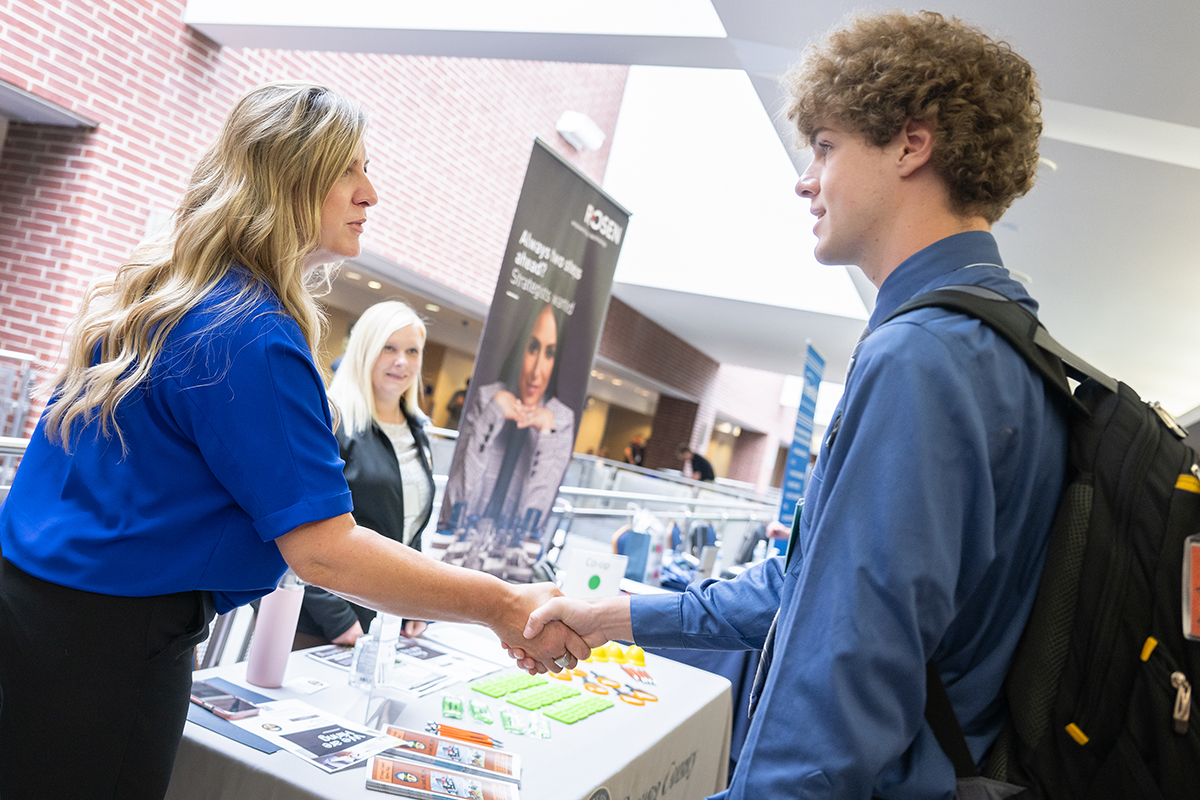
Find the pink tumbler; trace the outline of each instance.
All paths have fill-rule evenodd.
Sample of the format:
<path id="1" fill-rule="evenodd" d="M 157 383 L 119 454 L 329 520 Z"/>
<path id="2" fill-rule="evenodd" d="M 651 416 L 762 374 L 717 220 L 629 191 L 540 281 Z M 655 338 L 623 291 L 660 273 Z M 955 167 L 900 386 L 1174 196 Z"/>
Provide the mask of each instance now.
<path id="1" fill-rule="evenodd" d="M 282 579 L 277 589 L 262 598 L 259 609 L 249 653 L 246 677 L 251 684 L 267 688 L 277 688 L 281 685 L 294 638 L 304 593 L 303 584 L 290 569 Z"/>

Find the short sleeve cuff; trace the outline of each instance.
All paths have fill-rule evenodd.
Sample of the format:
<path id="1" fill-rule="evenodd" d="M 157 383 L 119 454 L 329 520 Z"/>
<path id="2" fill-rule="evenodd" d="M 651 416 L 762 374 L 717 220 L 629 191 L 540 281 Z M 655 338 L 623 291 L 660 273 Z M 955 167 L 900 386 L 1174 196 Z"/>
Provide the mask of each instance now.
<path id="1" fill-rule="evenodd" d="M 683 596 L 679 593 L 672 592 L 660 594 L 636 595 L 630 597 L 631 623 L 635 642 L 640 646 L 667 647 L 687 647 L 683 634 L 682 604 Z"/>
<path id="2" fill-rule="evenodd" d="M 336 517 L 353 511 L 352 494 L 348 491 L 324 498 L 308 499 L 254 521 L 254 526 L 259 536 L 264 542 L 271 541 L 293 530 L 302 525 Z"/>

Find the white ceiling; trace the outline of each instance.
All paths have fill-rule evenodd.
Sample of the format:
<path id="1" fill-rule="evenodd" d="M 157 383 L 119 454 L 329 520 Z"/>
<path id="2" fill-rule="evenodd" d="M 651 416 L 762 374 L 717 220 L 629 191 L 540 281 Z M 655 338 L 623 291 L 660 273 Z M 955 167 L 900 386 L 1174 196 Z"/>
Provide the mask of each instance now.
<path id="1" fill-rule="evenodd" d="M 1007 264 L 1033 277 L 1031 292 L 1041 301 L 1043 318 L 1054 335 L 1089 361 L 1180 414 L 1200 405 L 1200 351 L 1190 321 L 1200 295 L 1200 248 L 1193 237 L 1200 220 L 1200 7 L 1196 0 L 1008 0 L 942 0 L 934 10 L 963 17 L 1010 41 L 1036 67 L 1046 102 L 1043 153 L 1058 169 L 1042 168 L 1038 185 L 994 228 Z M 452 24 L 441 4 L 399 4 L 385 0 L 360 0 L 348 25 L 342 9 L 309 0 L 252 3 L 232 0 L 190 0 L 185 21 L 224 45 L 474 57 L 512 58 L 745 70 L 770 124 L 775 124 L 783 141 L 791 137 L 775 116 L 781 100 L 776 78 L 798 56 L 799 48 L 857 7 L 846 1 L 622 0 L 579 6 L 546 0 L 467 0 L 454 4 Z M 845 309 L 823 314 L 793 294 L 748 299 L 743 292 L 697 287 L 689 264 L 675 264 L 675 283 L 660 276 L 649 282 L 622 273 L 614 294 L 717 360 L 794 374 L 801 367 L 803 338 L 810 338 L 826 358 L 829 377 L 840 375 L 862 322 Z M 753 257 L 762 238 L 743 239 L 744 259 L 728 265 L 729 273 L 752 283 L 784 278 L 786 269 L 809 267 Z M 780 231 L 779 238 L 802 250 L 810 224 L 805 203 L 780 195 L 794 205 L 796 231 Z M 709 196 L 685 198 L 720 216 L 725 202 L 718 180 Z M 464 12 L 464 7 L 505 12 L 494 31 Z M 714 151 L 698 170 L 738 154 Z M 634 212 L 629 242 L 640 222 L 637 204 L 618 195 Z M 568 6 L 594 13 L 591 22 L 568 16 Z M 679 121 L 683 136 L 702 115 Z M 660 188 L 669 202 L 680 200 L 669 185 Z M 803 167 L 804 155 L 789 152 L 794 167 Z"/>

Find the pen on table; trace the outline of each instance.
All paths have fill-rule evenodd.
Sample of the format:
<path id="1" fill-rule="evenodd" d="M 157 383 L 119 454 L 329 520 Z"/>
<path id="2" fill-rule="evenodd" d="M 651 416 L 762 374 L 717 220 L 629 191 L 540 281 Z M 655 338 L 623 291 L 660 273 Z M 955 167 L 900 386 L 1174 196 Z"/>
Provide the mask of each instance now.
<path id="1" fill-rule="evenodd" d="M 429 722 L 426 729 L 430 732 L 450 738 L 486 745 L 493 748 L 502 749 L 502 744 L 499 740 L 482 733 L 439 724 L 435 722 Z"/>

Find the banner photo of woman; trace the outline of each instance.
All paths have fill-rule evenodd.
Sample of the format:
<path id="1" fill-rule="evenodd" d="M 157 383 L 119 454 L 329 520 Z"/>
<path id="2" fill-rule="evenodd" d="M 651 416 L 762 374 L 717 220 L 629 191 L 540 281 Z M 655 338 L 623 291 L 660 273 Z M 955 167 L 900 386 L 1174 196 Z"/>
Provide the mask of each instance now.
<path id="1" fill-rule="evenodd" d="M 573 452 L 577 423 L 586 398 L 587 385 L 629 213 L 540 140 L 535 140 L 497 286 L 481 339 L 439 517 L 434 548 L 446 547 L 444 561 L 487 572 L 513 582 L 529 582 L 534 565 L 546 549 L 552 506 Z"/>

